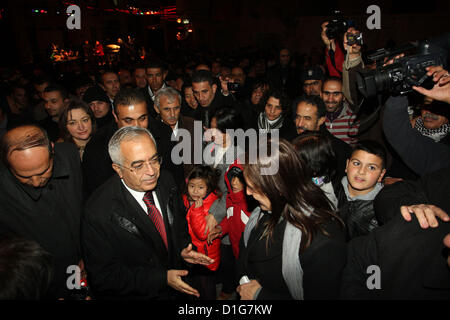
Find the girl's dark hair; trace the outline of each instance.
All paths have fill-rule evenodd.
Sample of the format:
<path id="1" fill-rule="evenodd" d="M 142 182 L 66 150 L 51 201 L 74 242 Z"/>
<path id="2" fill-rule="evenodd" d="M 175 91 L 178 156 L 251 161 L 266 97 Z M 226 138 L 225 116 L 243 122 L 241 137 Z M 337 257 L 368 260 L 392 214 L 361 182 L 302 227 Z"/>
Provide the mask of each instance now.
<path id="1" fill-rule="evenodd" d="M 322 226 L 333 218 L 343 224 L 339 217 L 333 211 L 333 206 L 321 189 L 309 178 L 310 174 L 303 160 L 291 144 L 282 138 L 278 141 L 268 139 L 265 146 L 260 145 L 259 148 L 264 147 L 274 152 L 268 156 L 258 152 L 257 161 L 250 162 L 247 156 L 244 167 L 244 178 L 252 183 L 253 189 L 265 195 L 271 201 L 271 212 L 270 217 L 265 226 L 264 235 L 267 235 L 267 241 L 272 238 L 273 231 L 281 216 L 302 231 L 301 252 L 309 247 L 316 233 L 320 231 L 327 236 Z M 268 166 L 272 168 L 276 162 L 279 170 L 275 173 L 266 174 Z"/>
<path id="2" fill-rule="evenodd" d="M 331 139 L 326 135 L 320 132 L 307 131 L 296 137 L 292 142 L 293 145 L 304 162 L 309 167 L 311 175 L 310 178 L 317 177 L 325 177 L 324 182 L 330 182 L 333 178 L 336 171 L 336 157 L 332 146 Z"/>
<path id="3" fill-rule="evenodd" d="M 228 129 L 236 130 L 244 127 L 244 122 L 242 117 L 240 113 L 235 109 L 231 107 L 226 106 L 219 109 L 215 112 L 211 118 L 216 118 L 217 128 L 219 130 L 223 133 L 226 133 L 227 128 Z"/>
<path id="4" fill-rule="evenodd" d="M 77 109 L 81 109 L 85 111 L 90 118 L 92 125 L 92 132 L 91 136 L 95 134 L 96 128 L 95 116 L 90 108 L 85 102 L 80 99 L 76 98 L 71 98 L 69 105 L 65 108 L 59 120 L 59 126 L 61 134 L 61 138 L 66 142 L 70 142 L 74 143 L 73 137 L 72 137 L 67 128 L 67 124 L 69 120 L 69 116 L 72 110 Z"/>
<path id="5" fill-rule="evenodd" d="M 220 198 L 222 195 L 218 186 L 220 177 L 220 172 L 210 166 L 206 165 L 195 165 L 191 170 L 187 176 L 187 182 L 185 186 L 185 190 L 184 192 L 187 196 L 189 200 L 192 200 L 189 195 L 188 190 L 188 184 L 189 180 L 196 179 L 203 179 L 207 186 L 207 194 L 212 192 Z"/>

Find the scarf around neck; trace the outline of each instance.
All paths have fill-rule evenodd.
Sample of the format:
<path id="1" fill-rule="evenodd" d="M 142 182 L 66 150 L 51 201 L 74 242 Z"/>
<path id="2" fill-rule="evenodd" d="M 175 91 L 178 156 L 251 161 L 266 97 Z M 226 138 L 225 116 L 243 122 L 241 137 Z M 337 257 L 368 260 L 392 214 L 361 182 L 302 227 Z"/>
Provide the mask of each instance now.
<path id="1" fill-rule="evenodd" d="M 282 252 L 282 271 L 283 277 L 292 296 L 296 300 L 304 300 L 303 283 L 303 271 L 300 260 L 299 255 L 302 235 L 302 231 L 287 221 L 286 227 L 283 239 Z M 244 245 L 247 246 L 250 234 L 264 213 L 259 206 L 253 210 L 245 227 L 243 235 Z M 304 214 L 309 216 L 312 212 L 308 211 Z"/>
<path id="2" fill-rule="evenodd" d="M 259 130 L 261 130 L 265 132 L 269 132 L 275 129 L 279 129 L 281 128 L 283 124 L 284 116 L 282 115 L 276 120 L 271 124 L 267 118 L 265 114 L 265 112 L 261 112 L 258 117 L 258 126 Z"/>
<path id="3" fill-rule="evenodd" d="M 423 135 L 428 137 L 432 139 L 436 142 L 438 142 L 444 138 L 450 131 L 450 125 L 448 122 L 440 127 L 436 129 L 427 129 L 424 125 L 423 120 L 422 118 L 418 118 L 415 123 L 414 129 L 418 131 Z"/>

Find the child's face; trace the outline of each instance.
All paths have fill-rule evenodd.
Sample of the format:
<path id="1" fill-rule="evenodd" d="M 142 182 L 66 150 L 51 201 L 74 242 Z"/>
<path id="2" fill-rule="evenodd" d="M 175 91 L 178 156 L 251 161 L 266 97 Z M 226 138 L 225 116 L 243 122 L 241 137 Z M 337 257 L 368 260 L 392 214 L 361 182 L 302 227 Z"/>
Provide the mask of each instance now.
<path id="1" fill-rule="evenodd" d="M 243 190 L 244 188 L 244 186 L 241 181 L 238 177 L 233 177 L 231 181 L 231 185 L 232 191 L 233 193 L 237 193 Z"/>
<path id="2" fill-rule="evenodd" d="M 190 179 L 188 183 L 188 192 L 190 197 L 195 201 L 199 199 L 203 199 L 206 196 L 207 192 L 207 185 L 204 179 L 198 178 L 194 178 L 196 179 Z"/>
<path id="3" fill-rule="evenodd" d="M 368 193 L 373 190 L 377 182 L 381 182 L 386 170 L 382 168 L 382 159 L 375 155 L 362 150 L 356 150 L 347 161 L 346 170 L 349 185 L 348 186 L 349 192 L 351 196 L 363 195 Z"/>

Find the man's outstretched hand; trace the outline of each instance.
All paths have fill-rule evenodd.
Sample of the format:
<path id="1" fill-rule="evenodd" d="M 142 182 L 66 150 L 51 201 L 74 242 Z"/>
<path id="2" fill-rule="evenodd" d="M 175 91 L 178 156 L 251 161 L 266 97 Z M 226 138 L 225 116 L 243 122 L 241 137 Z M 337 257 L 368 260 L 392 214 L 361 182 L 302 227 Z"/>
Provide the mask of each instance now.
<path id="1" fill-rule="evenodd" d="M 198 297 L 200 296 L 199 292 L 195 289 L 190 286 L 181 279 L 182 276 L 186 276 L 189 272 L 186 270 L 168 270 L 167 273 L 167 284 L 177 291 Z"/>
<path id="2" fill-rule="evenodd" d="M 425 229 L 430 226 L 434 228 L 438 226 L 438 222 L 436 218 L 437 217 L 446 222 L 450 221 L 450 218 L 447 213 L 440 208 L 436 206 L 428 204 L 418 204 L 414 205 L 406 206 L 401 206 L 400 210 L 403 217 L 407 222 L 412 220 L 411 214 L 414 214 L 417 218 L 419 222 L 421 227 Z"/>
<path id="3" fill-rule="evenodd" d="M 192 244 L 189 244 L 188 246 L 181 251 L 181 255 L 184 260 L 189 263 L 194 264 L 208 265 L 214 262 L 214 260 L 207 256 L 192 249 Z"/>

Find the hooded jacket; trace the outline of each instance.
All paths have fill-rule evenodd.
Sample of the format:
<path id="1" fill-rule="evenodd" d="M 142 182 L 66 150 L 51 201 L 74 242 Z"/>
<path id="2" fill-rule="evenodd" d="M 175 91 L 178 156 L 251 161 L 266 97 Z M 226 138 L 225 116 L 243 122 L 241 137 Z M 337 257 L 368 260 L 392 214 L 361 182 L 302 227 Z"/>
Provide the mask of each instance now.
<path id="1" fill-rule="evenodd" d="M 189 233 L 191 237 L 193 245 L 197 246 L 197 251 L 206 255 L 215 260 L 212 264 L 205 266 L 210 270 L 214 271 L 218 269 L 220 262 L 220 239 L 218 238 L 212 241 L 210 245 L 207 242 L 208 233 L 205 234 L 206 222 L 205 218 L 209 213 L 211 207 L 216 200 L 220 199 L 215 193 L 211 192 L 203 199 L 203 203 L 201 207 L 196 208 L 194 203 L 191 205 L 186 195 L 183 195 L 183 201 L 188 211 L 186 217 L 188 224 Z"/>
<path id="2" fill-rule="evenodd" d="M 241 165 L 236 162 L 230 166 L 226 173 L 224 178 L 227 186 L 228 191 L 226 199 L 227 215 L 219 225 L 221 226 L 223 235 L 228 234 L 231 242 L 233 253 L 236 259 L 239 257 L 239 241 L 251 214 L 248 210 L 247 199 L 246 201 L 245 190 L 235 193 L 233 193 L 231 186 L 231 181 L 233 177 L 242 173 L 243 169 Z"/>

